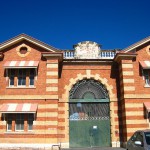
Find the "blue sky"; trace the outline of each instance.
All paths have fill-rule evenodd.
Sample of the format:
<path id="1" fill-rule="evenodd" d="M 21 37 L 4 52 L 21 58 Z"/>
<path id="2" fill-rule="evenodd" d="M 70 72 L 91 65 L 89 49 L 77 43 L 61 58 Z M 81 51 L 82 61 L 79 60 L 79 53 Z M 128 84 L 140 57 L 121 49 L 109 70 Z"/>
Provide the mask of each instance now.
<path id="1" fill-rule="evenodd" d="M 27 1 L 19 0 L 0 0 L 0 43 L 10 39 L 19 34 L 24 33 L 29 35 L 39 40 L 57 48 L 62 49 L 72 49 L 73 45 L 79 42 L 88 40 L 97 42 L 102 45 L 102 49 L 112 49 L 119 48 L 123 49 L 140 40 L 150 35 L 150 0 L 25 0 Z"/>

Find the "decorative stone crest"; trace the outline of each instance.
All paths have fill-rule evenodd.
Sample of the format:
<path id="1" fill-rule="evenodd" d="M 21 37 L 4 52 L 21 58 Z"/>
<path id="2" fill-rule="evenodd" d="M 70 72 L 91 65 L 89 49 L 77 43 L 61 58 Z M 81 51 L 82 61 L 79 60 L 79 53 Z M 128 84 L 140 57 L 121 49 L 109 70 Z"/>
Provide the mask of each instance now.
<path id="1" fill-rule="evenodd" d="M 94 42 L 88 41 L 84 41 L 86 42 L 81 42 L 76 45 L 74 45 L 75 53 L 75 58 L 80 59 L 95 59 L 99 58 L 100 50 L 100 45 Z"/>

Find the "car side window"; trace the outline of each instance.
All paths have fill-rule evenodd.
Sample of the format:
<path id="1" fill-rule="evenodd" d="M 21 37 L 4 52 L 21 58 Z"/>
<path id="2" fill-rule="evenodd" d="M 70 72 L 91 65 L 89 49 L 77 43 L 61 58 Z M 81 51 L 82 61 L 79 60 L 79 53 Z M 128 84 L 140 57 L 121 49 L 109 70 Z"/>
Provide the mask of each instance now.
<path id="1" fill-rule="evenodd" d="M 136 131 L 136 134 L 135 132 L 131 138 L 132 141 L 135 141 L 138 133 Z"/>
<path id="2" fill-rule="evenodd" d="M 145 132 L 146 143 L 149 145 L 150 145 L 150 132 Z"/>
<path id="3" fill-rule="evenodd" d="M 143 136 L 141 132 L 140 132 L 136 135 L 138 136 L 134 139 L 137 141 L 140 141 L 142 144 L 142 146 L 144 142 L 143 141 Z"/>

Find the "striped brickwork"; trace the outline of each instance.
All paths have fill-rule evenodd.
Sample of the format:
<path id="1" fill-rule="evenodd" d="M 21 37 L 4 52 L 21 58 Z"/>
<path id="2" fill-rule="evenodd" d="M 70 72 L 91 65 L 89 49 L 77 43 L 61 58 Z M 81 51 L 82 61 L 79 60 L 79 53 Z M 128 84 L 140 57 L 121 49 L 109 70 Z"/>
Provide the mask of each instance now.
<path id="1" fill-rule="evenodd" d="M 134 65 L 132 61 L 133 60 L 122 60 L 120 64 L 120 69 L 119 67 L 120 74 L 120 78 L 121 96 L 120 101 L 121 99 L 122 123 L 123 135 L 124 139 L 123 140 L 125 141 L 130 138 L 133 133 L 137 130 L 140 129 L 144 129 L 148 127 L 148 123 L 147 122 L 145 118 L 144 120 L 144 109 L 142 101 L 137 102 L 139 101 L 138 100 L 129 96 L 129 98 L 126 98 L 126 95 L 135 95 L 135 91 L 136 91 L 138 87 L 136 87 L 135 82 Z"/>
<path id="2" fill-rule="evenodd" d="M 127 135 L 126 135 L 128 128 L 127 130 L 127 126 L 128 122 L 126 122 L 126 118 L 128 114 L 126 114 L 126 106 L 124 100 L 124 94 L 129 93 L 131 94 L 135 92 L 134 80 L 134 76 L 133 65 L 132 60 L 122 60 L 120 63 L 119 69 L 120 75 L 120 88 L 121 86 L 120 90 L 121 96 L 120 95 L 121 105 L 121 109 L 122 124 L 121 124 L 123 128 L 122 127 L 123 141 L 127 141 L 126 140 Z"/>
<path id="3" fill-rule="evenodd" d="M 68 130 L 69 128 L 68 127 L 69 125 L 67 121 L 69 115 L 68 112 L 69 114 L 68 109 L 68 103 L 62 102 L 61 102 L 57 105 L 59 106 L 58 109 L 58 133 L 59 135 L 63 135 L 63 137 L 58 137 L 58 143 L 64 143 L 62 144 L 67 143 L 68 143 L 69 130 Z"/>
<path id="4" fill-rule="evenodd" d="M 118 115 L 119 111 L 118 102 L 116 101 L 111 101 L 110 104 L 110 110 L 111 124 L 111 133 L 112 147 L 115 147 L 116 143 L 116 141 L 119 142 L 120 140 L 120 136 L 119 138 L 120 133 L 119 124 L 119 116 Z"/>
<path id="5" fill-rule="evenodd" d="M 122 113 L 123 123 L 126 127 L 126 132 L 124 129 L 124 135 L 128 136 L 127 137 L 127 139 L 129 139 L 133 133 L 137 130 L 144 129 L 148 128 L 149 126 L 145 117 L 144 110 L 143 101 L 141 100 L 138 101 L 137 99 L 126 99 L 124 105 L 125 109 L 126 110 Z"/>
<path id="6" fill-rule="evenodd" d="M 5 114 L 11 109 L 1 109 L 3 113 L 0 113 L 0 144 L 8 143 L 8 144 L 26 144 L 24 143 L 33 144 L 51 144 L 51 145 L 60 143 L 65 147 L 69 147 L 69 92 L 71 89 L 78 81 L 86 79 L 93 79 L 99 82 L 105 86 L 109 94 L 110 104 L 111 139 L 112 146 L 116 146 L 120 142 L 124 143 L 130 138 L 134 131 L 141 129 L 150 128 L 150 123 L 149 119 L 145 117 L 145 112 L 144 102 L 150 102 L 150 86 L 145 87 L 145 78 L 144 80 L 142 69 L 150 69 L 150 57 L 149 44 L 150 38 L 144 45 L 143 41 L 128 48 L 121 52 L 117 52 L 115 58 L 111 60 L 89 60 L 67 59 L 63 58 L 63 52 L 39 41 L 25 35 L 22 35 L 11 40 L 1 44 L 0 72 L 0 107 L 8 105 L 14 108 L 16 104 L 21 108 L 19 112 L 21 114 L 25 109 L 19 105 L 25 106 L 26 110 L 31 111 L 28 104 L 35 105 L 36 103 L 37 109 L 33 111 L 35 119 L 33 123 L 33 130 L 28 131 L 27 120 L 27 114 L 25 112 L 24 131 L 15 131 L 15 118 L 12 122 L 12 131 L 7 131 L 7 124 Z M 18 77 L 15 73 L 14 80 L 14 86 L 9 85 L 9 79 L 8 70 L 13 68 L 36 68 L 36 74 L 34 86 L 29 87 L 29 75 L 26 76 L 26 86 L 17 86 Z M 27 49 L 27 53 L 23 55 L 20 51 L 23 46 Z M 18 109 L 12 109 L 17 112 Z"/>
<path id="7" fill-rule="evenodd" d="M 1 117 L 0 126 L 0 137 L 1 143 L 6 143 L 6 138 L 8 143 L 9 140 L 9 143 L 20 143 L 22 140 L 22 143 L 57 143 L 58 141 L 58 139 L 64 138 L 64 134 L 60 133 L 58 133 L 59 129 L 63 130 L 63 127 L 59 126 L 58 128 L 58 120 L 59 122 L 58 115 L 58 101 L 56 100 L 31 100 L 24 100 L 27 102 L 34 103 L 38 103 L 38 107 L 34 122 L 33 123 L 33 130 L 31 131 L 26 131 L 17 133 L 15 132 L 6 132 L 6 126 L 7 122 L 2 118 Z M 15 103 L 16 101 L 19 102 L 18 100 L 8 100 L 7 102 Z M 61 123 L 61 118 L 60 121 Z"/>
<path id="8" fill-rule="evenodd" d="M 47 64 L 46 68 L 47 66 L 46 79 L 46 92 L 51 95 L 58 95 L 58 60 L 47 60 Z"/>
<path id="9" fill-rule="evenodd" d="M 48 106 L 47 104 L 46 108 L 45 113 L 47 119 L 50 115 L 50 117 L 47 123 L 46 122 L 46 126 L 51 125 L 48 129 L 42 129 L 41 133 L 42 132 L 47 132 L 47 133 L 52 135 L 51 140 L 52 141 L 49 141 L 49 139 L 46 140 L 50 142 L 54 141 L 54 143 L 60 142 L 58 141 L 59 137 L 61 140 L 62 136 L 59 136 L 58 129 L 59 129 L 58 125 L 61 120 L 58 117 L 59 114 L 58 109 L 59 105 L 58 107 L 58 99 L 56 99 L 56 103 L 52 106 Z M 58 72 L 59 74 L 58 65 L 58 60 L 56 59 L 47 59 L 47 63 L 46 65 L 47 69 L 46 76 L 46 93 L 50 94 L 48 95 L 53 95 L 58 96 Z M 43 118 L 42 116 L 39 117 Z M 41 115 L 43 114 L 38 114 Z"/>
<path id="10" fill-rule="evenodd" d="M 134 76 L 133 65 L 132 60 L 122 60 L 121 64 L 120 65 L 119 72 L 120 70 L 120 78 L 121 94 L 122 95 L 121 99 L 123 98 L 124 94 L 129 93 L 134 93 L 135 91 Z"/>
<path id="11" fill-rule="evenodd" d="M 61 125 L 64 125 L 64 130 L 60 131 L 60 130 L 57 132 L 64 134 L 65 134 L 65 139 L 60 139 L 67 143 L 69 143 L 69 109 L 68 105 L 69 97 L 69 92 L 70 90 L 73 86 L 75 84 L 80 80 L 82 80 L 86 78 L 89 79 L 93 79 L 97 80 L 101 83 L 105 85 L 109 93 L 110 99 L 110 115 L 111 121 L 110 119 L 111 125 L 111 134 L 112 146 L 115 147 L 116 143 L 116 141 L 119 141 L 119 127 L 118 110 L 118 104 L 116 96 L 115 92 L 114 94 L 113 91 L 114 87 L 112 85 L 108 84 L 108 79 L 104 78 L 101 77 L 100 74 L 92 74 L 92 71 L 89 69 L 88 68 L 84 74 L 78 74 L 77 73 L 76 78 L 70 78 L 69 83 L 69 84 L 65 86 L 65 93 L 63 93 L 62 98 L 61 100 L 60 98 L 60 104 L 59 111 L 62 110 L 61 113 L 63 113 L 66 115 L 59 115 L 60 118 L 60 116 L 65 117 L 65 122 Z"/>

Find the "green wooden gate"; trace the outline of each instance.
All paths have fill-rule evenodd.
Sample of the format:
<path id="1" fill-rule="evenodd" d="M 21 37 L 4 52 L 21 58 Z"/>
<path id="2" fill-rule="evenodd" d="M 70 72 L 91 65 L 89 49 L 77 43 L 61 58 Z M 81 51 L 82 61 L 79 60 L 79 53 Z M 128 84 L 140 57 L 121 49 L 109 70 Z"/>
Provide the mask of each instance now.
<path id="1" fill-rule="evenodd" d="M 109 102 L 108 93 L 104 86 L 97 81 L 93 80 L 84 80 L 80 81 L 74 86 L 70 92 L 69 111 L 69 144 L 71 148 L 86 147 L 105 147 L 110 146 L 111 141 L 110 136 L 110 115 Z"/>

